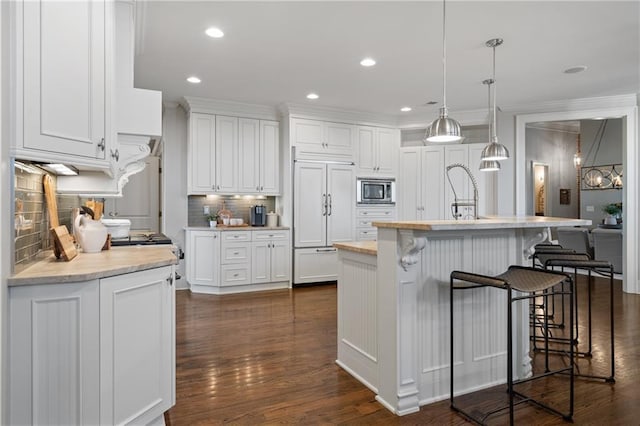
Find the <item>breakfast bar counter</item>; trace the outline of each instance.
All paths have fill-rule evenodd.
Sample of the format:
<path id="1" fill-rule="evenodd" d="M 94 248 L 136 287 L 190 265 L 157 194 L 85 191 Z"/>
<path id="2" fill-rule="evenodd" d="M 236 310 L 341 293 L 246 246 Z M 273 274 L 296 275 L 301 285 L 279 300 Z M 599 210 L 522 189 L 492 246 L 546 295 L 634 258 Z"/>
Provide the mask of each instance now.
<path id="1" fill-rule="evenodd" d="M 538 243 L 549 240 L 550 227 L 591 225 L 589 220 L 542 217 L 492 217 L 476 220 L 450 220 L 391 222 L 373 222 L 378 228 L 378 243 L 337 243 L 340 258 L 338 288 L 338 364 L 377 394 L 376 399 L 392 412 L 402 415 L 418 411 L 420 406 L 449 398 L 449 277 L 453 269 L 490 275 L 501 274 L 511 265 L 530 265 L 529 257 Z M 456 392 L 464 393 L 506 382 L 506 337 L 504 330 L 506 311 L 503 293 L 487 288 L 479 288 L 456 296 L 453 302 L 456 328 Z M 524 302 L 514 305 L 514 373 L 518 378 L 530 375 L 528 304 Z"/>

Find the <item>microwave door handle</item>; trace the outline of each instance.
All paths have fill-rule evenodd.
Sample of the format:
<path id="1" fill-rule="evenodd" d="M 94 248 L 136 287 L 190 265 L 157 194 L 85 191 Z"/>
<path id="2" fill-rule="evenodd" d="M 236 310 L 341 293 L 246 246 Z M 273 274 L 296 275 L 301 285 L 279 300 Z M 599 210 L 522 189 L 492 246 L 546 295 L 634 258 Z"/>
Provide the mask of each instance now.
<path id="1" fill-rule="evenodd" d="M 357 181 L 356 190 L 356 197 L 357 203 L 361 203 L 363 202 L 362 195 L 362 183 L 359 181 Z"/>
<path id="2" fill-rule="evenodd" d="M 391 196 L 391 202 L 394 203 L 396 202 L 396 195 L 395 186 L 395 182 L 391 182 L 390 186 Z"/>

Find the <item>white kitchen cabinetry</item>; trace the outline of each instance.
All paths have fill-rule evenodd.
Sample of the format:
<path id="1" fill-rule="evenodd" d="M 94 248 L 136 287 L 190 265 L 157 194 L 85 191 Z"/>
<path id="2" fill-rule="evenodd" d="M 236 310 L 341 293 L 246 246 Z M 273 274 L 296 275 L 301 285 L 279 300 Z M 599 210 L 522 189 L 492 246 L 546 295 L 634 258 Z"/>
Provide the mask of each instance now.
<path id="1" fill-rule="evenodd" d="M 63 2 L 25 1 L 15 3 L 18 47 L 16 78 L 19 91 L 16 108 L 23 123 L 18 123 L 15 151 L 15 157 L 45 161 L 58 160 L 65 162 L 102 168 L 108 168 L 110 164 L 109 151 L 113 142 L 109 129 L 109 117 L 112 61 L 107 54 L 111 42 L 106 36 L 112 32 L 112 4 L 104 1 Z"/>
<path id="2" fill-rule="evenodd" d="M 154 269 L 100 279 L 100 346 L 101 350 L 100 371 L 101 404 L 100 409 L 100 424 L 147 424 L 158 418 L 175 403 L 175 289 L 173 285 L 174 275 L 173 266 Z"/>
<path id="3" fill-rule="evenodd" d="M 227 231 L 221 233 L 221 250 L 220 285 L 225 286 L 244 285 L 251 284 L 252 249 L 251 242 L 251 233 L 246 231 Z"/>
<path id="4" fill-rule="evenodd" d="M 279 122 L 195 112 L 191 112 L 189 117 L 188 154 L 188 194 L 232 194 L 245 193 L 269 195 L 279 195 L 280 189 Z"/>
<path id="5" fill-rule="evenodd" d="M 242 230 L 231 230 L 215 231 L 187 229 L 187 280 L 191 287 L 191 291 L 201 293 L 222 294 L 290 287 L 290 230 L 254 230 L 249 228 Z"/>
<path id="6" fill-rule="evenodd" d="M 239 163 L 238 167 L 239 183 L 238 192 L 256 194 L 275 195 L 279 194 L 279 122 L 240 118 L 239 123 L 239 136 L 238 140 L 239 152 Z"/>
<path id="7" fill-rule="evenodd" d="M 358 241 L 377 240 L 377 228 L 371 224 L 376 221 L 392 221 L 396 219 L 396 210 L 395 206 L 369 206 L 365 207 L 360 207 L 356 208 L 356 240 Z"/>
<path id="8" fill-rule="evenodd" d="M 163 415 L 175 403 L 175 327 L 173 265 L 159 268 L 77 283 L 66 283 L 9 287 L 9 385 L 8 424 L 147 424 Z"/>
<path id="9" fill-rule="evenodd" d="M 455 197 L 446 176 L 446 166 L 452 164 L 459 163 L 469 167 L 478 184 L 479 198 L 478 209 L 480 215 L 492 214 L 495 210 L 493 206 L 495 193 L 493 173 L 479 172 L 480 154 L 486 144 L 459 144 L 455 145 L 404 148 L 400 150 L 400 154 L 398 182 L 398 215 L 401 220 L 424 220 L 453 219 L 450 206 Z M 450 172 L 451 181 L 454 186 L 459 199 L 473 198 L 472 183 L 462 168 L 453 168 Z M 460 207 L 460 212 L 466 215 L 472 215 L 471 208 Z"/>
<path id="10" fill-rule="evenodd" d="M 289 231 L 253 231 L 252 256 L 252 283 L 259 283 L 283 281 L 290 281 L 290 260 Z"/>
<path id="11" fill-rule="evenodd" d="M 198 291 L 208 293 L 213 293 L 213 288 L 220 285 L 219 277 L 220 253 L 220 232 L 216 231 L 204 231 L 189 230 L 186 234 L 186 268 L 187 280 L 193 291 Z"/>
<path id="12" fill-rule="evenodd" d="M 354 144 L 356 133 L 356 126 L 347 124 L 304 119 L 296 118 L 291 119 L 292 131 L 292 142 L 296 149 L 296 159 L 328 160 L 333 159 L 333 160 L 352 161 Z"/>
<path id="13" fill-rule="evenodd" d="M 395 176 L 397 169 L 398 152 L 400 147 L 400 131 L 395 129 L 365 126 L 358 127 L 357 160 L 358 176 Z"/>

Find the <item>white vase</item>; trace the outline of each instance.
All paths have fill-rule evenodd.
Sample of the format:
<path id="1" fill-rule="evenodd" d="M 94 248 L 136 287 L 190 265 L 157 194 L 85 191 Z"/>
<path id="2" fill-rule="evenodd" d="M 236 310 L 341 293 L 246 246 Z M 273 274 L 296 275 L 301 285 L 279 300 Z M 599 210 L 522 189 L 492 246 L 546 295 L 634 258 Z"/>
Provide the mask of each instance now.
<path id="1" fill-rule="evenodd" d="M 209 221 L 209 227 L 211 228 L 215 228 L 217 225 L 217 221 Z"/>
<path id="2" fill-rule="evenodd" d="M 615 216 L 613 215 L 607 215 L 604 220 L 604 224 L 609 225 L 615 225 L 617 224 L 617 220 Z"/>

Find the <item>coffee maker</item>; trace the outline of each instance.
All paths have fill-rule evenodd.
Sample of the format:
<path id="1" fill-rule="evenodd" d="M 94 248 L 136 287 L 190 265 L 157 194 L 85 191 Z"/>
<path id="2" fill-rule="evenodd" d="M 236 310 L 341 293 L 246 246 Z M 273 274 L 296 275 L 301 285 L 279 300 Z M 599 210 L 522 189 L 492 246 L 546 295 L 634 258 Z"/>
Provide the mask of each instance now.
<path id="1" fill-rule="evenodd" d="M 250 221 L 251 226 L 265 226 L 266 222 L 266 213 L 267 213 L 265 205 L 254 205 L 256 206 L 251 206 Z"/>

